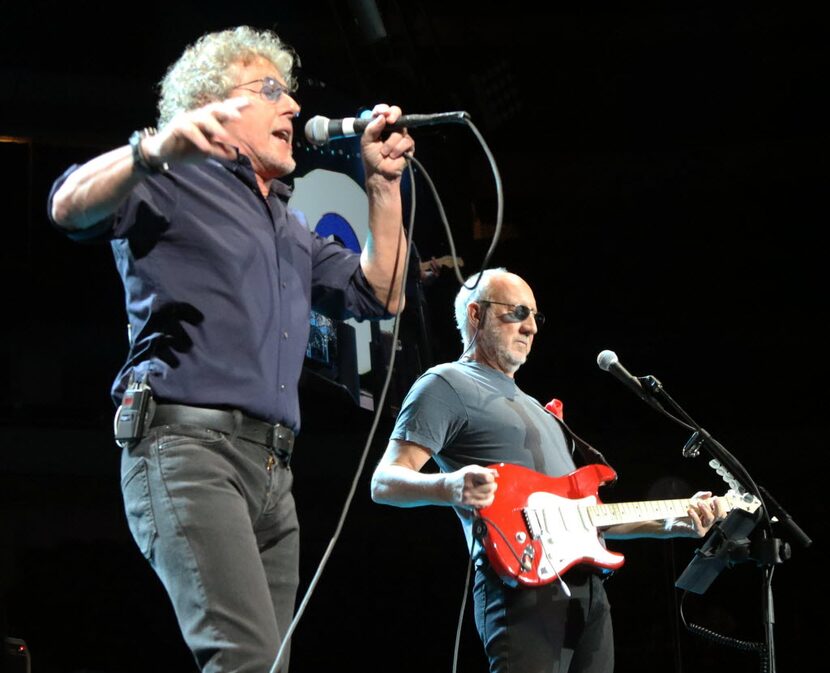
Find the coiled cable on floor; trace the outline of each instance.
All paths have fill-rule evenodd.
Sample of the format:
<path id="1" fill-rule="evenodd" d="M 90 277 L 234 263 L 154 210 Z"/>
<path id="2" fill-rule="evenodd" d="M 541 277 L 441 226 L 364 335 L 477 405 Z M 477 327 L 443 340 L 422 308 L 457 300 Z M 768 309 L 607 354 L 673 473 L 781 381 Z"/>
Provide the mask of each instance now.
<path id="1" fill-rule="evenodd" d="M 688 592 L 684 592 L 679 607 L 679 613 L 684 627 L 691 633 L 719 645 L 747 652 L 755 652 L 761 657 L 760 668 L 760 673 L 768 673 L 770 669 L 769 666 L 769 654 L 764 643 L 744 640 L 721 634 L 702 626 L 688 622 L 685 617 L 683 606 Z"/>

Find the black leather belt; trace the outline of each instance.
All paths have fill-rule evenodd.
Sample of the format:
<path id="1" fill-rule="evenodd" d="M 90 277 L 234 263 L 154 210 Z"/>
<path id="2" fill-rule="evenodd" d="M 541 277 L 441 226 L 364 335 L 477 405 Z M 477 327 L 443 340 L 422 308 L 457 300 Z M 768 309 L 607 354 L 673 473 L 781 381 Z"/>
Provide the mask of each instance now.
<path id="1" fill-rule="evenodd" d="M 271 424 L 245 415 L 238 412 L 219 410 L 175 404 L 156 404 L 150 423 L 150 427 L 165 425 L 182 424 L 193 425 L 235 436 L 273 449 L 286 464 L 293 450 L 295 436 L 293 430 L 281 424 Z"/>

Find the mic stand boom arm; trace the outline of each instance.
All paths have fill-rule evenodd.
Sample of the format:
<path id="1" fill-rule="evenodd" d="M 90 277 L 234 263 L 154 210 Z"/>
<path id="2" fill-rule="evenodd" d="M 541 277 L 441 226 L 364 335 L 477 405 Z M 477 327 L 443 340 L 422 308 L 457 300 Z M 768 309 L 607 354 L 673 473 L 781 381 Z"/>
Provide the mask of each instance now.
<path id="1" fill-rule="evenodd" d="M 759 488 L 737 459 L 733 456 L 716 440 L 687 414 L 671 397 L 655 377 L 650 375 L 637 378 L 644 390 L 657 401 L 662 401 L 674 409 L 683 420 L 676 418 L 670 414 L 665 414 L 685 426 L 693 429 L 693 433 L 683 449 L 683 457 L 698 457 L 701 447 L 706 448 L 716 459 L 709 464 L 719 462 L 727 466 L 730 471 L 740 476 L 741 482 L 732 478 L 738 486 L 742 483 L 746 485 L 748 491 L 757 497 L 762 504 L 763 519 L 765 523 L 761 541 L 753 547 L 752 555 L 758 564 L 764 568 L 764 582 L 763 605 L 765 633 L 766 655 L 769 664 L 768 673 L 776 673 L 773 627 L 774 623 L 774 612 L 771 582 L 774 566 L 790 557 L 789 546 L 774 537 L 772 531 L 772 520 L 764 498 L 774 504 L 778 514 L 784 517 L 784 521 L 805 547 L 811 544 L 810 540 L 775 501 L 765 489 Z M 727 538 L 726 544 L 733 542 Z"/>
<path id="2" fill-rule="evenodd" d="M 735 457 L 730 454 L 712 435 L 698 424 L 666 391 L 662 385 L 655 377 L 650 375 L 637 378 L 644 390 L 657 401 L 666 404 L 675 410 L 680 418 L 667 414 L 671 418 L 685 427 L 692 429 L 693 433 L 684 446 L 683 451 L 683 457 L 698 457 L 701 447 L 706 447 L 716 460 L 727 466 L 730 472 L 738 475 L 741 480 L 737 486 L 762 500 L 760 491 L 749 474 Z"/>

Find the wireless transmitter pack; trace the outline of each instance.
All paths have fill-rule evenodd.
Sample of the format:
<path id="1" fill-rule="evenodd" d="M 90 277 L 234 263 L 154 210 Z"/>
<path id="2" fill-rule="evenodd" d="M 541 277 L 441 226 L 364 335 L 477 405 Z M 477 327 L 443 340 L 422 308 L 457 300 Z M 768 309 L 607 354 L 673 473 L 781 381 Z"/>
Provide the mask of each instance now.
<path id="1" fill-rule="evenodd" d="M 114 422 L 114 434 L 116 443 L 121 447 L 126 448 L 143 437 L 145 424 L 152 399 L 152 392 L 145 379 L 137 383 L 132 377 L 123 396 L 122 401 L 116 412 Z"/>

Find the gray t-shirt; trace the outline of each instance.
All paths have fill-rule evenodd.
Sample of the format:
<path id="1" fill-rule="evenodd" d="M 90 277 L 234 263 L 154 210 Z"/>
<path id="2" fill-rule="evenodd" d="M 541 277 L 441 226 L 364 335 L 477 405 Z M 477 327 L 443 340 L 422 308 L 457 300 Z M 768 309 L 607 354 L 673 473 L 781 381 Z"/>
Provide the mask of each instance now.
<path id="1" fill-rule="evenodd" d="M 460 361 L 438 365 L 426 371 L 413 385 L 403 403 L 391 435 L 392 439 L 413 442 L 430 450 L 436 463 L 443 472 L 451 472 L 470 464 L 487 466 L 502 462 L 520 465 L 552 477 L 564 475 L 576 469 L 573 457 L 574 439 L 564 431 L 558 420 L 537 401 L 520 390 L 513 379 L 487 366 L 471 361 Z M 454 508 L 462 521 L 469 548 L 472 535 L 472 513 L 468 510 Z"/>

